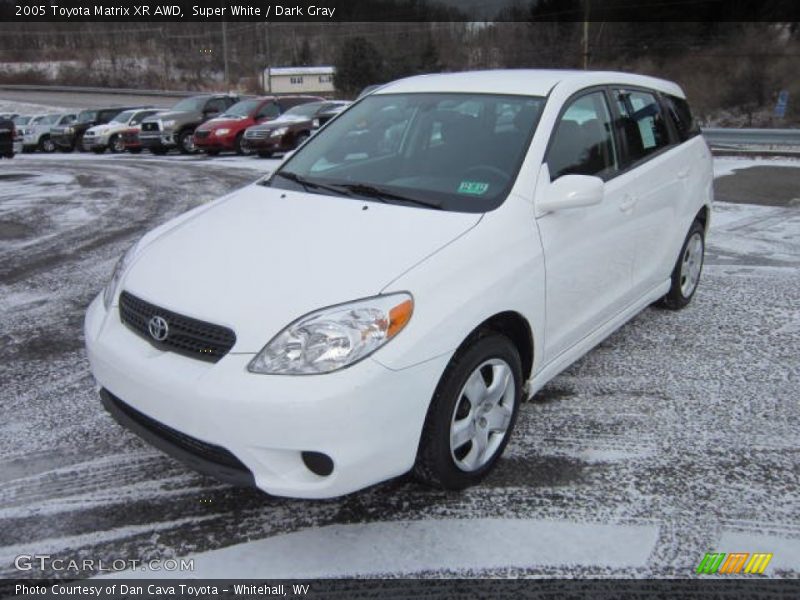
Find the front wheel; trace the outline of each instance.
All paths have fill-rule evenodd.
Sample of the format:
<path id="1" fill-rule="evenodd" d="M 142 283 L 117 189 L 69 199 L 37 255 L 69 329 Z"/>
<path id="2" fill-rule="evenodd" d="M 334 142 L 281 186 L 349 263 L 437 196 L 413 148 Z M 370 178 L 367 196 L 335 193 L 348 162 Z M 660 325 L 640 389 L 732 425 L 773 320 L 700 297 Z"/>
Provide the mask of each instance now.
<path id="1" fill-rule="evenodd" d="M 490 333 L 456 354 L 445 371 L 434 394 L 423 429 L 413 474 L 423 482 L 436 487 L 453 490 L 460 490 L 477 483 L 492 470 L 507 444 L 516 419 L 522 396 L 522 369 L 518 351 L 512 342 L 503 335 Z"/>
<path id="2" fill-rule="evenodd" d="M 691 301 L 698 286 L 704 260 L 704 251 L 705 247 L 704 236 L 705 232 L 703 224 L 698 221 L 694 221 L 682 246 L 681 251 L 672 273 L 670 290 L 661 300 L 660 304 L 666 308 L 673 310 L 678 310 L 688 305 Z"/>
<path id="3" fill-rule="evenodd" d="M 116 154 L 121 153 L 125 151 L 125 147 L 123 139 L 121 135 L 117 134 L 112 136 L 109 142 L 109 148 L 111 152 Z"/>
<path id="4" fill-rule="evenodd" d="M 38 145 L 38 149 L 42 152 L 46 153 L 50 153 L 55 152 L 56 148 L 55 144 L 49 136 L 43 136 L 40 140 Z"/>

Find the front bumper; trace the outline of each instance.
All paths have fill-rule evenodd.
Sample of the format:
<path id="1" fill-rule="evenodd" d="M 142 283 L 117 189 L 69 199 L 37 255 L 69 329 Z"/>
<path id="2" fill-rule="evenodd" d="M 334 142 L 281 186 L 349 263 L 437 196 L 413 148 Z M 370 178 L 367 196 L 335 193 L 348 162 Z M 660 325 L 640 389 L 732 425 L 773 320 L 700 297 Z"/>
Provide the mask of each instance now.
<path id="1" fill-rule="evenodd" d="M 109 138 L 105 137 L 92 137 L 88 138 L 84 136 L 82 143 L 83 149 L 87 151 L 91 151 L 97 149 L 103 148 L 107 148 L 108 144 Z"/>
<path id="2" fill-rule="evenodd" d="M 75 142 L 75 138 L 74 134 L 58 134 L 51 137 L 52 140 L 55 145 L 60 148 L 68 148 L 70 149 L 74 148 Z"/>
<path id="3" fill-rule="evenodd" d="M 167 149 L 176 147 L 177 143 L 174 136 L 171 132 L 140 132 L 139 137 L 140 146 L 146 149 Z"/>
<path id="4" fill-rule="evenodd" d="M 247 483 L 251 473 L 253 485 L 273 495 L 312 498 L 336 497 L 408 472 L 412 468 L 429 403 L 449 356 L 445 356 L 399 371 L 390 370 L 370 358 L 333 374 L 305 376 L 271 376 L 248 373 L 247 366 L 254 355 L 230 353 L 214 364 L 159 350 L 120 323 L 117 307 L 106 313 L 100 295 L 91 304 L 86 316 L 85 335 L 91 370 L 102 388 L 145 417 L 202 443 L 222 448 L 243 464 L 247 471 L 237 480 L 211 473 L 230 482 Z M 302 452 L 322 453 L 333 459 L 333 472 L 325 477 L 314 473 L 303 463 Z M 210 473 L 195 460 L 193 467 Z M 169 452 L 185 461 L 187 457 Z"/>

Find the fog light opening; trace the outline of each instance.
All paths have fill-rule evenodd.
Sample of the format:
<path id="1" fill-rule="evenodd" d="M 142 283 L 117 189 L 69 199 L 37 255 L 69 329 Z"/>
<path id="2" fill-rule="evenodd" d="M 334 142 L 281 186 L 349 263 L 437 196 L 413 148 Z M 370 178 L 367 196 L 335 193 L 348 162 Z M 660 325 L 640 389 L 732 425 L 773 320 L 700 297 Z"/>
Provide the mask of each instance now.
<path id="1" fill-rule="evenodd" d="M 303 451 L 301 454 L 302 459 L 306 467 L 315 474 L 322 477 L 328 477 L 333 471 L 333 461 L 330 457 L 323 453 L 310 451 Z"/>

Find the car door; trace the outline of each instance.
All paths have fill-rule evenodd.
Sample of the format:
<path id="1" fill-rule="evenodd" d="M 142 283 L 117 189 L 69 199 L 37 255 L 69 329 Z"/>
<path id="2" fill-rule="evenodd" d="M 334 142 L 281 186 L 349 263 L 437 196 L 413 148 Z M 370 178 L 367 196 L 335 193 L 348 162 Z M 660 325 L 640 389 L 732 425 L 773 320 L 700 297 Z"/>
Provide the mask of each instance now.
<path id="1" fill-rule="evenodd" d="M 624 149 L 622 166 L 626 171 L 622 178 L 630 181 L 630 192 L 634 201 L 627 215 L 633 222 L 632 234 L 635 240 L 632 290 L 638 295 L 643 295 L 663 282 L 670 274 L 677 253 L 671 240 L 677 236 L 682 240 L 686 232 L 677 232 L 682 202 L 685 193 L 685 181 L 691 169 L 685 153 L 681 152 L 669 127 L 658 96 L 654 91 L 642 89 L 613 88 L 614 108 L 617 114 L 617 126 Z"/>
<path id="2" fill-rule="evenodd" d="M 549 186 L 561 177 L 571 174 L 597 176 L 605 181 L 603 201 L 599 205 L 553 211 L 539 216 L 537 220 L 545 261 L 546 320 L 544 346 L 544 358 L 546 363 L 555 359 L 625 308 L 632 301 L 631 287 L 634 243 L 631 237 L 631 223 L 627 207 L 631 200 L 628 181 L 619 178 L 619 153 L 606 91 L 594 88 L 568 101 L 551 136 L 544 166 L 537 185 L 537 195 L 546 194 Z"/>

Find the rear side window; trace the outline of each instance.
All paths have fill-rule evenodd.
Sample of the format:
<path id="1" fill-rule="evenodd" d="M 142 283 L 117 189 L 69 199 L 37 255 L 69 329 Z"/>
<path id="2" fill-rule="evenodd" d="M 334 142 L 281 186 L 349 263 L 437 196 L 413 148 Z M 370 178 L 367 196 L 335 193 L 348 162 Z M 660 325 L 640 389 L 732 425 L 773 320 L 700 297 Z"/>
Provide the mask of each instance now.
<path id="1" fill-rule="evenodd" d="M 633 163 L 665 147 L 670 144 L 668 129 L 658 101 L 654 94 L 648 92 L 636 91 L 616 90 L 617 106 L 621 117 L 618 126 L 626 145 L 626 164 Z"/>
<path id="2" fill-rule="evenodd" d="M 566 174 L 575 174 L 605 177 L 610 176 L 617 168 L 617 154 L 611 128 L 611 117 L 604 93 L 600 91 L 590 93 L 575 100 L 567 107 L 556 127 L 548 153 L 547 162 L 552 181 Z"/>
<path id="3" fill-rule="evenodd" d="M 700 130 L 694 119 L 687 101 L 681 98 L 669 95 L 664 96 L 670 117 L 674 124 L 680 141 L 683 142 L 695 136 L 700 134 Z"/>

